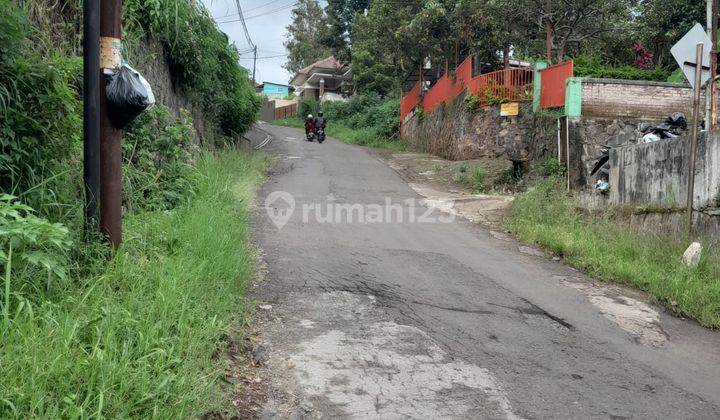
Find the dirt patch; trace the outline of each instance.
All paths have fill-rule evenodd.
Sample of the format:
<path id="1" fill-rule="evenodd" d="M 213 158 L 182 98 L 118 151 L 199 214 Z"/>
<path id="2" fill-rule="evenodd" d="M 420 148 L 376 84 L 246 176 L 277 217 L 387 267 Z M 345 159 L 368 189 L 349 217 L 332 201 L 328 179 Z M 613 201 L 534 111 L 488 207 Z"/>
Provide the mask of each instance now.
<path id="1" fill-rule="evenodd" d="M 417 153 L 399 153 L 377 149 L 376 153 L 407 182 L 419 194 L 426 197 L 425 204 L 445 212 L 453 213 L 474 222 L 495 228 L 499 227 L 513 199 L 509 189 L 518 186 L 511 180 L 512 172 L 512 164 L 504 159 L 487 158 L 465 161 L 451 161 L 427 154 Z M 488 192 L 480 193 L 479 190 Z"/>

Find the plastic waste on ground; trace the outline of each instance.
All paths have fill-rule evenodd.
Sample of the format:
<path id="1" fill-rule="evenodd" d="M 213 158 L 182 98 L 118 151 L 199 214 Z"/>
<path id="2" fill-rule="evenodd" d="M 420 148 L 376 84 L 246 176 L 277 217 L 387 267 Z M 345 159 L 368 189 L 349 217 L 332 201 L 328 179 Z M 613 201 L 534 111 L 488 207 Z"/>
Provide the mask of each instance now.
<path id="1" fill-rule="evenodd" d="M 608 182 L 604 180 L 600 179 L 601 180 L 598 180 L 595 187 L 597 192 L 599 193 L 604 194 L 608 193 L 610 189 L 610 186 Z"/>
<path id="2" fill-rule="evenodd" d="M 640 141 L 642 143 L 649 143 L 664 139 L 677 138 L 683 131 L 687 130 L 687 120 L 685 115 L 679 112 L 675 112 L 668 117 L 663 123 L 653 126 L 647 126 L 641 129 L 643 136 Z"/>
<path id="3" fill-rule="evenodd" d="M 105 74 L 107 80 L 106 91 L 108 114 L 111 122 L 117 129 L 123 129 L 135 119 L 139 115 L 153 107 L 155 103 L 155 98 L 151 87 L 145 78 L 138 72 L 128 65 L 124 64 L 119 70 Z"/>
<path id="4" fill-rule="evenodd" d="M 657 134 L 653 133 L 648 133 L 642 137 L 642 143 L 650 143 L 658 141 L 661 139 Z"/>

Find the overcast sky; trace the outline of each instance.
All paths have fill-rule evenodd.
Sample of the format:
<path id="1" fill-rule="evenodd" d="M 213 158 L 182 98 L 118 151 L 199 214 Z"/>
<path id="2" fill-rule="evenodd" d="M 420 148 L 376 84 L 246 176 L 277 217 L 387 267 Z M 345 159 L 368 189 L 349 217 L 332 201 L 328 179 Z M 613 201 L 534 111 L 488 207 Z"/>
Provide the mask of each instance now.
<path id="1" fill-rule="evenodd" d="M 283 45 L 286 31 L 285 27 L 291 23 L 291 8 L 295 0 L 241 0 L 240 3 L 244 13 L 248 30 L 251 38 L 258 48 L 258 57 L 256 75 L 256 79 L 259 83 L 264 81 L 287 84 L 292 76 L 282 66 L 286 59 L 286 51 Z M 248 44 L 243 33 L 241 23 L 236 21 L 238 18 L 235 0 L 202 0 L 218 23 L 219 28 L 229 36 L 231 42 L 235 42 L 239 50 L 248 49 Z M 252 71 L 252 52 L 241 55 L 240 64 Z"/>

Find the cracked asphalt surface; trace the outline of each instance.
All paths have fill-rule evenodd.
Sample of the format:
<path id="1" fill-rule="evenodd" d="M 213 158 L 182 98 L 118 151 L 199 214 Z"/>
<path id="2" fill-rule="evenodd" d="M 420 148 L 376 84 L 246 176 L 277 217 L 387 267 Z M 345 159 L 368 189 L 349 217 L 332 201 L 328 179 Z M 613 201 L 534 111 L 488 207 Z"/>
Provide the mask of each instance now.
<path id="1" fill-rule="evenodd" d="M 674 318 L 631 291 L 603 285 L 555 261 L 523 251 L 517 242 L 461 218 L 448 222 L 446 214 L 432 212 L 430 219 L 445 217 L 443 223 L 417 223 L 429 210 L 421 205 L 409 206 L 405 199 L 423 199 L 371 150 L 343 144 L 332 139 L 321 145 L 304 141 L 301 130 L 263 125 L 275 138 L 265 149 L 278 160 L 260 194 L 253 222 L 255 239 L 267 265 L 267 275 L 254 294 L 260 305 L 268 305 L 262 323 L 270 373 L 268 399 L 262 418 L 633 418 L 720 419 L 720 336 L 689 321 Z M 307 209 L 311 205 L 361 204 L 366 210 L 389 204 L 400 204 L 403 220 L 390 223 L 326 222 Z M 295 209 L 280 200 L 264 205 L 277 190 L 292 194 Z M 269 215 L 288 215 L 284 228 L 279 230 Z"/>

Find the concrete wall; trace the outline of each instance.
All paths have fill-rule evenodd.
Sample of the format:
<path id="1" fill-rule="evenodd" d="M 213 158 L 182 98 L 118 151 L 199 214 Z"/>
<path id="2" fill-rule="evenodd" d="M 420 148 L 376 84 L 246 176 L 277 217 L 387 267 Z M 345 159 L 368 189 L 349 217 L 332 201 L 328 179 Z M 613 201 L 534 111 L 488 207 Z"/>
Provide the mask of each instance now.
<path id="1" fill-rule="evenodd" d="M 685 206 L 687 193 L 689 158 L 689 139 L 681 137 L 676 139 L 665 140 L 654 143 L 631 145 L 611 150 L 610 205 L 640 205 L 671 209 Z M 700 139 L 698 145 L 694 190 L 694 208 L 701 209 L 716 207 L 716 198 L 720 192 L 720 135 L 716 134 L 707 139 Z"/>
<path id="2" fill-rule="evenodd" d="M 643 81 L 631 81 L 608 79 L 582 79 L 582 116 L 586 118 L 611 118 L 630 119 L 642 121 L 656 121 L 660 122 L 673 112 L 682 112 L 688 117 L 692 114 L 693 92 L 689 85 Z"/>
<path id="3" fill-rule="evenodd" d="M 460 97 L 449 103 L 440 105 L 431 112 L 411 115 L 403 124 L 403 138 L 415 149 L 454 160 L 463 160 L 484 157 L 505 157 L 514 161 L 528 161 L 557 155 L 557 117 L 545 117 L 532 113 L 532 102 L 521 103 L 519 115 L 514 117 L 501 117 L 499 106 L 492 106 L 474 110 L 466 110 L 463 94 Z"/>

